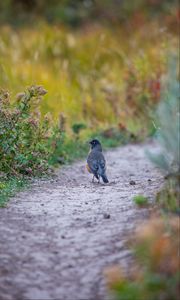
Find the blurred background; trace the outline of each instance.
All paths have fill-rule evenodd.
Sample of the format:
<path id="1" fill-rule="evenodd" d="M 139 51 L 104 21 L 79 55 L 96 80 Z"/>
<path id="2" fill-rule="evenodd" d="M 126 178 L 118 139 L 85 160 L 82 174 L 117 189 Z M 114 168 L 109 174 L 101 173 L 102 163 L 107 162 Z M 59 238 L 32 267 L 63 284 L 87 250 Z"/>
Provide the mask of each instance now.
<path id="1" fill-rule="evenodd" d="M 178 50 L 179 39 L 178 35 L 180 11 L 177 0 L 40 0 L 39 0 L 0 0 L 0 207 L 5 205 L 8 198 L 28 182 L 23 179 L 46 174 L 52 166 L 66 163 L 86 156 L 89 148 L 87 141 L 94 137 L 100 138 L 104 148 L 140 141 L 155 134 L 162 151 L 159 155 L 148 154 L 150 158 L 166 175 L 166 183 L 164 189 L 158 193 L 156 204 L 160 209 L 158 220 L 150 222 L 147 227 L 141 227 L 142 235 L 137 237 L 139 264 L 144 269 L 136 268 L 131 271 L 129 282 L 115 269 L 109 273 L 110 288 L 114 288 L 119 300 L 130 299 L 139 299 L 174 300 L 179 299 L 179 245 L 178 241 L 179 219 L 171 217 L 180 213 L 179 208 L 180 191 L 179 186 L 180 171 L 179 158 L 179 113 Z M 144 196 L 140 195 L 135 198 L 135 203 L 143 206 L 146 200 Z M 162 209 L 166 214 L 162 216 Z M 168 215 L 172 221 L 168 222 Z"/>
<path id="2" fill-rule="evenodd" d="M 108 128 L 114 124 L 143 135 L 141 128 L 144 122 L 143 131 L 147 122 L 150 112 L 160 99 L 161 79 L 166 74 L 169 57 L 177 53 L 178 43 L 178 23 L 179 11 L 177 1 L 173 0 L 114 0 L 110 1 L 104 0 L 51 0 L 5 0 L 0 2 L 0 87 L 11 92 L 12 98 L 27 87 L 35 84 L 42 85 L 48 92 L 41 104 L 41 111 L 43 115 L 50 111 L 56 122 L 60 113 L 66 118 L 67 128 L 72 127 L 74 123 L 79 122 L 85 124 L 83 132 L 85 136 L 87 131 L 98 128 Z"/>

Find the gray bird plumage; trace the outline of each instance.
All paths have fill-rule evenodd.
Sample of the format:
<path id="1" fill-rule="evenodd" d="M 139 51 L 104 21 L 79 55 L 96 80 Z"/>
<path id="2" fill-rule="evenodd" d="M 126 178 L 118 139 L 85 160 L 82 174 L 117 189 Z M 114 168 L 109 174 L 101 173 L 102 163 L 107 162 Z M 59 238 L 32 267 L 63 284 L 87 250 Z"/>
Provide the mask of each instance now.
<path id="1" fill-rule="evenodd" d="M 91 150 L 88 156 L 87 161 L 88 168 L 89 170 L 97 179 L 99 181 L 101 176 L 104 183 L 108 183 L 109 182 L 107 178 L 106 171 L 106 162 L 104 156 L 102 152 L 102 147 L 100 143 L 97 139 L 95 139 L 90 142 L 91 148 Z"/>

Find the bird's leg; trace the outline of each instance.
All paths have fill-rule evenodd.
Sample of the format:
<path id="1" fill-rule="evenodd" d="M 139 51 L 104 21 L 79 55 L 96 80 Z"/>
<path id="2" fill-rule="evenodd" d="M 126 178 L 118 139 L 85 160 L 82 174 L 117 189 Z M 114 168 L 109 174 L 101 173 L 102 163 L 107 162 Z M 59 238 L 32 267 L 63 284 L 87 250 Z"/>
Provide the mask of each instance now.
<path id="1" fill-rule="evenodd" d="M 93 174 L 92 182 L 94 183 L 94 176 Z"/>
<path id="2" fill-rule="evenodd" d="M 98 178 L 98 184 L 100 184 L 100 175 Z"/>

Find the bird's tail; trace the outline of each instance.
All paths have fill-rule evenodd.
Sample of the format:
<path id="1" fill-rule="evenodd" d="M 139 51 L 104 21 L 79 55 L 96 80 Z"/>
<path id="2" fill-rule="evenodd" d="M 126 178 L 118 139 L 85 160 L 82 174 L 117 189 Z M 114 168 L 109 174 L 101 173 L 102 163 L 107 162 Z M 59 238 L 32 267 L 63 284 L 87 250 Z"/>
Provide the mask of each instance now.
<path id="1" fill-rule="evenodd" d="M 102 178 L 104 183 L 108 183 L 109 182 L 107 178 L 106 174 L 101 175 Z"/>

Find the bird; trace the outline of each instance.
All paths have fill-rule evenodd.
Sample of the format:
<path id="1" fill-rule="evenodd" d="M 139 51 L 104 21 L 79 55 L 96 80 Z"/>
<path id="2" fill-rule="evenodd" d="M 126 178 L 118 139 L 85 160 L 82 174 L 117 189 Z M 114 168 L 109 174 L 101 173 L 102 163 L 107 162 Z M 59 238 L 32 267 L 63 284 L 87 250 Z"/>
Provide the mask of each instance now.
<path id="1" fill-rule="evenodd" d="M 102 148 L 101 144 L 98 139 L 94 139 L 89 142 L 91 148 L 87 158 L 87 164 L 86 166 L 88 171 L 93 174 L 93 178 L 92 180 L 94 183 L 94 176 L 98 181 L 98 183 L 100 183 L 100 179 L 101 177 L 104 183 L 108 183 L 109 182 L 106 174 L 106 162 L 104 156 L 102 152 Z"/>

